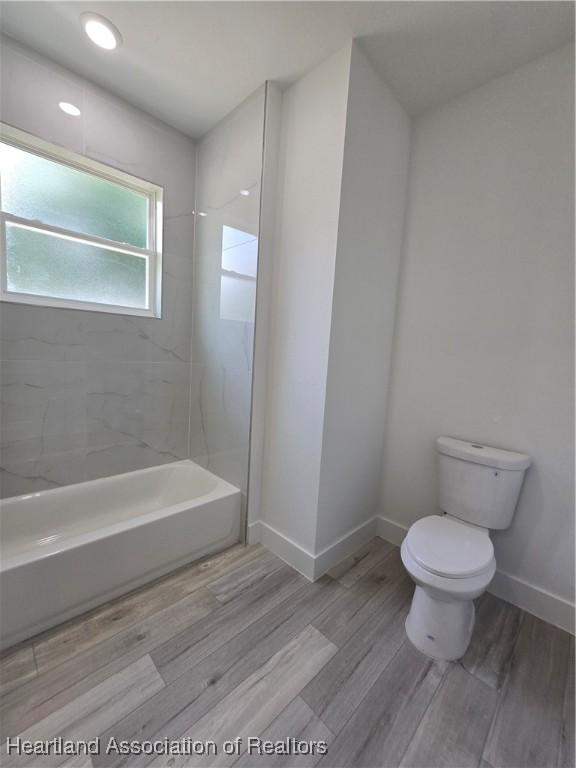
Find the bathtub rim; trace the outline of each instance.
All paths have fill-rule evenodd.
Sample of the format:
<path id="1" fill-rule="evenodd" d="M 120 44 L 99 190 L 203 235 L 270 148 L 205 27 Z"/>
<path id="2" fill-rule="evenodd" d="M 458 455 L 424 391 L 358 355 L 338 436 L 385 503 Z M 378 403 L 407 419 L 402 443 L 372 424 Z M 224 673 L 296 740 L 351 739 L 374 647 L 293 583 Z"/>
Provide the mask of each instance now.
<path id="1" fill-rule="evenodd" d="M 243 493 L 240 489 L 201 466 L 190 460 L 186 459 L 164 464 L 64 486 L 7 498 L 0 500 L 0 510 L 9 503 L 14 504 L 50 494 L 65 495 L 76 492 L 81 488 L 92 488 L 113 483 L 121 477 L 131 478 L 154 472 L 164 467 L 187 466 L 191 465 L 217 479 L 216 487 L 208 493 L 177 503 L 138 514 L 116 523 L 110 523 L 100 528 L 78 533 L 61 540 L 49 544 L 44 548 L 36 544 L 31 544 L 30 548 L 14 555 L 0 553 L 0 575 L 23 565 L 53 557 L 71 549 L 82 547 L 94 541 L 104 540 L 127 530 L 152 523 L 162 518 L 176 515 L 220 499 Z"/>

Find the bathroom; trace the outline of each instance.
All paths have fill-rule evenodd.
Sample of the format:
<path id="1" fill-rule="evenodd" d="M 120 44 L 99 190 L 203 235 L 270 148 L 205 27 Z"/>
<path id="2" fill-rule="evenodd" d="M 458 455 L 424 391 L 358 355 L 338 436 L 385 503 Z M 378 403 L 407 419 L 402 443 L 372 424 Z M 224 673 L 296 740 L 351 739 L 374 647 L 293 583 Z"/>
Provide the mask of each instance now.
<path id="1" fill-rule="evenodd" d="M 1 3 L 0 74 L 1 229 L 0 364 L 0 709 L 2 765 L 277 765 L 529 768 L 574 766 L 574 9 L 572 2 L 47 2 Z"/>

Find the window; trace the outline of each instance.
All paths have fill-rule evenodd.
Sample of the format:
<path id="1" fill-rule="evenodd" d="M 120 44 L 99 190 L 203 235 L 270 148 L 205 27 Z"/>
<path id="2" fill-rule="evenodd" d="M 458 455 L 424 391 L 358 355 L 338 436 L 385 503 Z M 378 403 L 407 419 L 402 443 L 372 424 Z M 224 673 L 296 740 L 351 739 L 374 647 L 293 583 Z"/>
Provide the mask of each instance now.
<path id="1" fill-rule="evenodd" d="M 225 225 L 222 229 L 220 304 L 220 315 L 221 319 L 233 320 L 243 322 L 254 322 L 255 309 L 258 245 L 257 237 L 247 232 Z"/>
<path id="2" fill-rule="evenodd" d="M 2 277 L 0 298 L 4 301 L 148 316 L 160 316 L 162 188 L 113 168 L 68 151 L 11 127 L 2 124 L 0 142 L 0 191 L 1 227 L 0 238 Z"/>

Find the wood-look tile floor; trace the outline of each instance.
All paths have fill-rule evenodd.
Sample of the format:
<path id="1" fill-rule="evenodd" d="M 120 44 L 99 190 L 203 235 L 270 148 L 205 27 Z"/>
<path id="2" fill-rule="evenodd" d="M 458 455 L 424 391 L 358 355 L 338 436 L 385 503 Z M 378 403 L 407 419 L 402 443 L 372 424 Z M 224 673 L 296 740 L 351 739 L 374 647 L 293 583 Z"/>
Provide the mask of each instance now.
<path id="1" fill-rule="evenodd" d="M 1 765 L 134 766 L 235 765 L 239 768 L 318 765 L 322 768 L 416 766 L 427 768 L 549 768 L 574 766 L 574 639 L 560 630 L 486 593 L 478 603 L 476 629 L 470 649 L 459 663 L 435 662 L 416 651 L 405 637 L 404 623 L 414 588 L 400 562 L 398 549 L 376 538 L 356 556 L 313 585 L 262 547 L 237 547 L 193 565 L 37 637 L 1 657 Z M 329 746 L 326 756 L 225 756 L 194 758 L 102 754 L 87 758 L 19 757 L 5 753 L 5 738 L 19 735 L 28 739 L 99 739 L 103 749 L 111 738 L 139 741 L 188 738 L 222 742 L 240 737 L 326 741 Z"/>

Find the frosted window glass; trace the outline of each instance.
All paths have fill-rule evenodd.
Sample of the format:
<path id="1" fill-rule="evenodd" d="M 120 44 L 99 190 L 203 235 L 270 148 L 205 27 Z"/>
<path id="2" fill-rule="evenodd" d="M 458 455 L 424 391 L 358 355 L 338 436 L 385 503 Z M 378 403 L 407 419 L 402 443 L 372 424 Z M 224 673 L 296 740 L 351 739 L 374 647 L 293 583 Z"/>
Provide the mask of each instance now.
<path id="1" fill-rule="evenodd" d="M 107 180 L 5 144 L 0 144 L 1 194 L 2 211 L 27 219 L 85 234 L 93 235 L 143 248 L 147 247 L 148 211 L 148 198 L 142 194 Z"/>
<path id="2" fill-rule="evenodd" d="M 147 307 L 147 260 L 142 257 L 70 240 L 35 230 L 30 230 L 6 221 L 7 291 L 78 301 L 85 301 L 143 309 Z"/>

